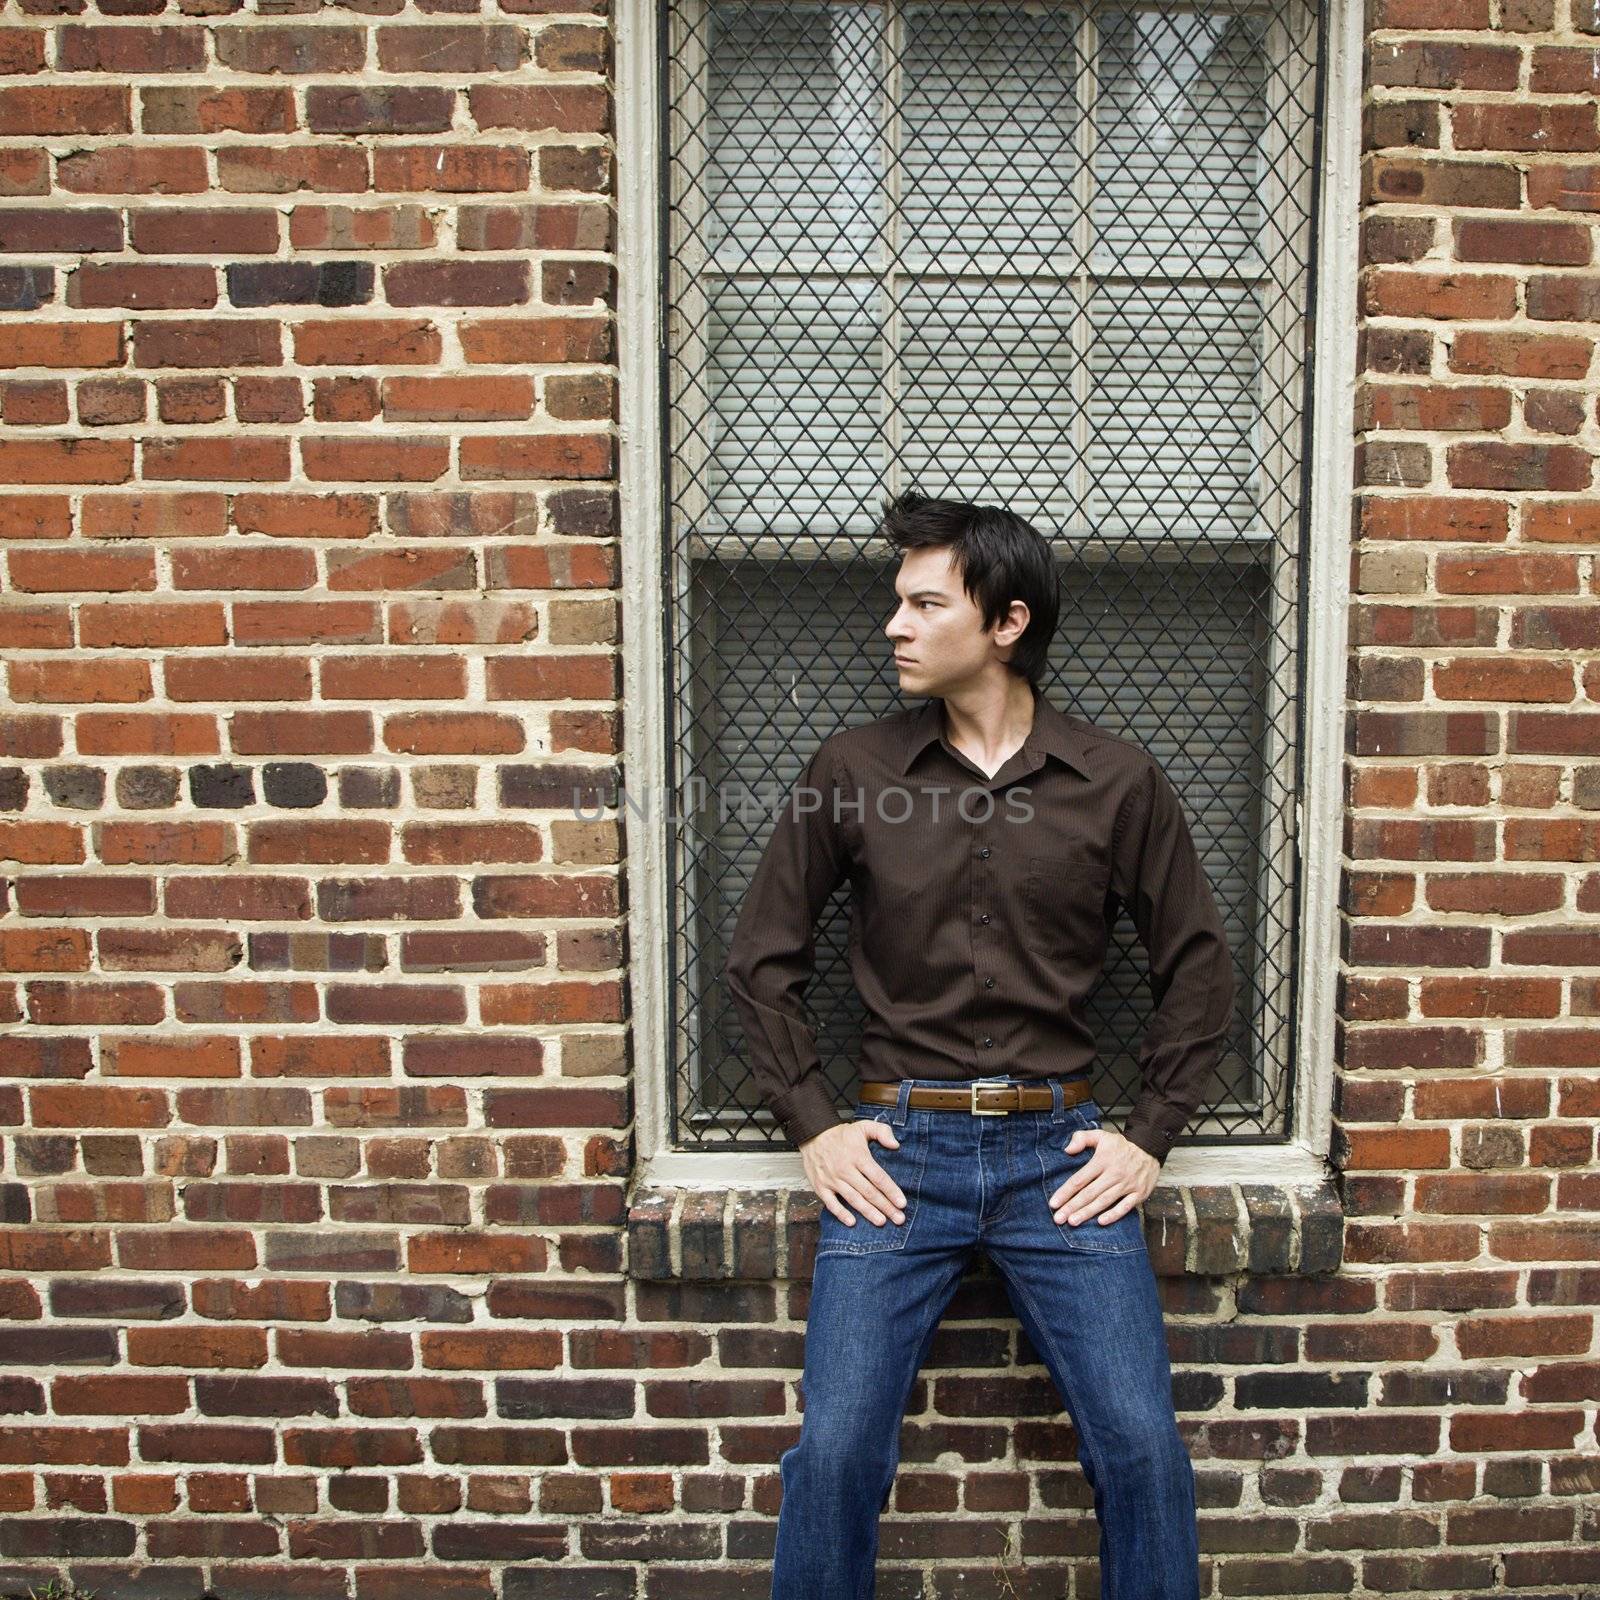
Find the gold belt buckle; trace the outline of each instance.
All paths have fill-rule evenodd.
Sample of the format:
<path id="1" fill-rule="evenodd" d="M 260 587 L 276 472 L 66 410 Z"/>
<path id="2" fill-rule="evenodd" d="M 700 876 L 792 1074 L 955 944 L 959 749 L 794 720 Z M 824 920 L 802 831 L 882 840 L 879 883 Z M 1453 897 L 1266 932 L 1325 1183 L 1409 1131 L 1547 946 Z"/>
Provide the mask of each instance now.
<path id="1" fill-rule="evenodd" d="M 1006 1080 L 1003 1076 L 976 1079 L 970 1082 L 970 1111 L 973 1116 L 1009 1116 L 1011 1108 L 981 1109 L 976 1102 L 979 1086 L 994 1085 L 1008 1087 Z"/>

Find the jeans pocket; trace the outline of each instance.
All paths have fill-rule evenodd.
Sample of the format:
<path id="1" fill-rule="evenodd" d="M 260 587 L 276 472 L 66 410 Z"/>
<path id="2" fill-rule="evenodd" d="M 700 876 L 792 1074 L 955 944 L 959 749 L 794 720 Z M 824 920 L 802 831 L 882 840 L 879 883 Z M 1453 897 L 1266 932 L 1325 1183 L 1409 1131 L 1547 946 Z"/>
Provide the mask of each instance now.
<path id="1" fill-rule="evenodd" d="M 856 1218 L 852 1226 L 840 1221 L 826 1205 L 822 1206 L 816 1255 L 857 1255 L 904 1249 L 920 1208 L 920 1189 L 930 1141 L 926 1124 L 929 1112 L 911 1113 L 901 1127 L 889 1122 L 890 1108 L 884 1108 L 868 1119 L 889 1126 L 899 1142 L 895 1148 L 870 1140 L 867 1151 L 905 1196 L 904 1223 L 894 1223 L 892 1215 L 879 1227 L 844 1196 L 838 1202 Z"/>
<path id="2" fill-rule="evenodd" d="M 1100 1108 L 1091 1099 L 1068 1109 L 1065 1121 L 1056 1124 L 1044 1116 L 1038 1123 L 1037 1149 L 1042 1197 L 1046 1216 L 1068 1248 L 1082 1253 L 1115 1254 L 1146 1249 L 1141 1215 L 1136 1205 L 1113 1223 L 1102 1224 L 1096 1216 L 1087 1216 L 1075 1225 L 1068 1221 L 1056 1222 L 1050 1198 L 1090 1161 L 1095 1149 L 1091 1145 L 1069 1154 L 1065 1148 L 1078 1129 L 1100 1127 Z"/>

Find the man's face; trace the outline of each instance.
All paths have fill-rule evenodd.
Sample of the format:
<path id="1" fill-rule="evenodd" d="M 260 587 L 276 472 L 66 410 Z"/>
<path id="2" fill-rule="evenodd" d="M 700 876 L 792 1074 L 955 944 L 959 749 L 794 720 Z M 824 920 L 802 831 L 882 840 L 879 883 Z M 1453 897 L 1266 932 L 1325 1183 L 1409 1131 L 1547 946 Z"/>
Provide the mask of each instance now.
<path id="1" fill-rule="evenodd" d="M 1026 627 L 1026 606 L 1015 602 L 1011 619 L 992 631 L 984 628 L 979 607 L 963 587 L 951 546 L 933 546 L 906 552 L 894 583 L 899 602 L 884 632 L 892 643 L 901 689 L 916 696 L 942 696 L 980 676 L 989 663 L 999 662 L 1010 650 L 996 651 L 997 637 L 1009 646 Z"/>

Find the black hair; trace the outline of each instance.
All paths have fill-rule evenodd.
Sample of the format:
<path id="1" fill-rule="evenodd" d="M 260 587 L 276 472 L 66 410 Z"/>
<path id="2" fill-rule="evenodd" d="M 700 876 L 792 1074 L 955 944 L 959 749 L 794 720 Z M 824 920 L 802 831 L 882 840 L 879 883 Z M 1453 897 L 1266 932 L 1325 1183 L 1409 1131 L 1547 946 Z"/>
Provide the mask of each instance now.
<path id="1" fill-rule="evenodd" d="M 986 629 L 1002 621 L 1013 599 L 1024 601 L 1031 618 L 1005 665 L 1039 687 L 1059 618 L 1060 602 L 1059 576 L 1049 543 L 1031 524 L 1004 507 L 925 497 L 910 490 L 883 502 L 881 534 L 897 552 L 932 546 L 951 546 L 964 587 L 981 611 Z"/>

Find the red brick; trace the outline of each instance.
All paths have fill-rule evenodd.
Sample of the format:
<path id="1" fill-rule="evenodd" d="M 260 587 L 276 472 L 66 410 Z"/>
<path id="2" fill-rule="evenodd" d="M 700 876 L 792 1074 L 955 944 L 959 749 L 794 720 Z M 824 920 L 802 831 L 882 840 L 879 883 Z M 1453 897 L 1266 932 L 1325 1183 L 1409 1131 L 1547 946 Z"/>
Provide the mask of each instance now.
<path id="1" fill-rule="evenodd" d="M 1363 278 L 1361 293 L 1362 310 L 1365 315 L 1452 320 L 1484 320 L 1509 319 L 1516 310 L 1516 282 L 1512 277 L 1486 272 L 1439 273 L 1397 268 L 1375 269 Z"/>
<path id="2" fill-rule="evenodd" d="M 190 1406 L 189 1379 L 181 1377 L 157 1377 L 119 1372 L 56 1377 L 51 1384 L 51 1405 L 57 1415 L 92 1415 L 126 1417 L 184 1412 Z"/>
<path id="3" fill-rule="evenodd" d="M 128 1361 L 135 1366 L 159 1366 L 185 1368 L 256 1368 L 265 1364 L 267 1357 L 267 1339 L 264 1331 L 256 1328 L 180 1327 L 163 1326 L 159 1327 L 134 1327 L 127 1330 Z"/>
<path id="4" fill-rule="evenodd" d="M 1473 102 L 1455 105 L 1451 112 L 1455 146 L 1458 150 L 1489 149 L 1500 151 L 1592 151 L 1600 149 L 1600 130 L 1594 104 L 1486 103 Z"/>
<path id="5" fill-rule="evenodd" d="M 561 1338 L 558 1332 L 541 1330 L 516 1331 L 496 1329 L 492 1330 L 424 1330 L 419 1337 L 419 1347 L 423 1366 L 430 1369 L 459 1370 L 490 1370 L 549 1369 L 558 1365 L 561 1358 Z"/>
<path id="6" fill-rule="evenodd" d="M 121 1427 L 97 1428 L 66 1426 L 0 1427 L 0 1463 L 32 1465 L 70 1465 L 125 1466 L 131 1460 L 129 1435 Z"/>
<path id="7" fill-rule="evenodd" d="M 1526 1413 L 1502 1419 L 1503 1425 L 1498 1429 L 1487 1426 L 1489 1419 L 1482 1415 L 1452 1417 L 1449 1424 L 1449 1441 L 1451 1449 L 1474 1452 L 1505 1450 L 1532 1451 L 1569 1450 L 1575 1448 L 1577 1435 L 1583 1427 L 1583 1411 L 1570 1410 Z M 1480 1319 L 1473 1322 L 1474 1329 L 1482 1325 Z"/>
<path id="8" fill-rule="evenodd" d="M 1577 592 L 1577 563 L 1575 557 L 1543 553 L 1525 554 L 1484 553 L 1440 555 L 1437 570 L 1439 589 L 1446 593 L 1507 594 L 1571 594 Z"/>

